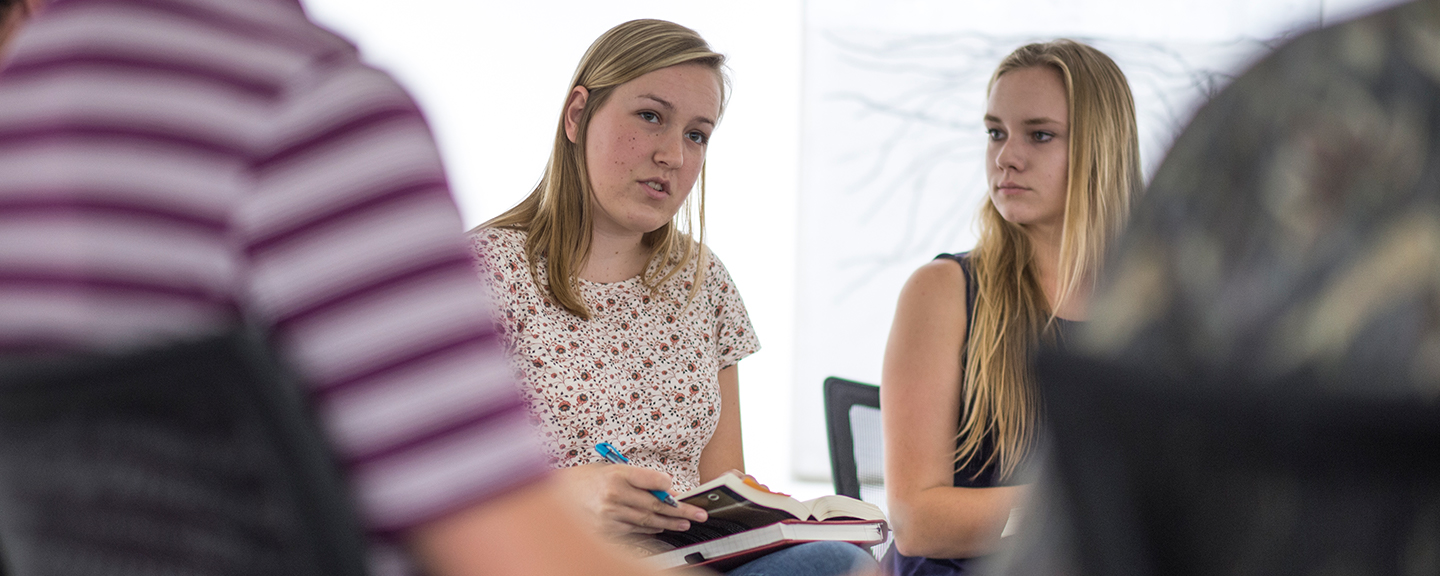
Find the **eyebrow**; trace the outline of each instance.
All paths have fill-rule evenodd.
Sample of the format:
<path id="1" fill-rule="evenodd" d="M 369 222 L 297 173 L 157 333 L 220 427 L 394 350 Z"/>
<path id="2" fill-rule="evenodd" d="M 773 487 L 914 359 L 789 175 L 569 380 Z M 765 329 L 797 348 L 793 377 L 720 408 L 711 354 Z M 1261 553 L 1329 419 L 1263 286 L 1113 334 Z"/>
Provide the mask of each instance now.
<path id="1" fill-rule="evenodd" d="M 667 101 L 657 96 L 648 93 L 638 96 L 641 98 L 649 99 L 659 103 L 662 107 L 668 111 L 674 110 L 674 105 Z M 716 122 L 712 119 L 703 116 L 697 118 L 700 122 L 715 126 Z"/>
<path id="2" fill-rule="evenodd" d="M 1028 119 L 1022 122 L 1023 125 L 1065 124 L 1062 122 L 1046 117 Z M 999 118 L 988 114 L 984 116 L 984 122 L 1003 123 Z"/>

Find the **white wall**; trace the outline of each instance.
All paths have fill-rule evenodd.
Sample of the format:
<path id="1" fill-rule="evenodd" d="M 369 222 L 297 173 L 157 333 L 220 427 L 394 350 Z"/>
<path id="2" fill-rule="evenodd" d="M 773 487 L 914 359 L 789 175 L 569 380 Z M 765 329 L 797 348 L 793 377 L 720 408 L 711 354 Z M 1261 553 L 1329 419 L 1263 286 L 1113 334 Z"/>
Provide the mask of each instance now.
<path id="1" fill-rule="evenodd" d="M 790 402 L 794 349 L 794 299 L 800 84 L 800 0 L 735 0 L 722 3 L 645 0 L 606 3 L 577 1 L 471 2 L 460 0 L 304 0 L 311 17 L 356 42 L 367 61 L 391 72 L 413 93 L 428 117 L 439 141 L 467 226 L 473 226 L 513 205 L 533 188 L 545 163 L 570 77 L 583 52 L 596 37 L 614 25 L 635 18 L 663 18 L 694 28 L 729 59 L 733 91 L 726 115 L 712 138 L 707 166 L 709 243 L 735 277 L 764 348 L 740 364 L 743 427 L 748 470 L 775 488 L 808 497 L 826 491 L 828 486 L 796 483 L 790 475 Z"/>

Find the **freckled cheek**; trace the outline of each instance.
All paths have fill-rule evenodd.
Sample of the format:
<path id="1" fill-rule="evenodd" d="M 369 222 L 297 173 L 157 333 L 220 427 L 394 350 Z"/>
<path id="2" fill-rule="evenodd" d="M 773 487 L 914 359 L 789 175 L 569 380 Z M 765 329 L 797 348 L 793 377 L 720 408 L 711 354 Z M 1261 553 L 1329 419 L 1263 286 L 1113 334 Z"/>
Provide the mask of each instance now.
<path id="1" fill-rule="evenodd" d="M 623 167 L 629 164 L 635 156 L 637 156 L 641 149 L 641 143 L 639 138 L 633 134 L 628 136 L 622 136 L 616 139 L 610 155 L 612 165 L 619 167 Z"/>

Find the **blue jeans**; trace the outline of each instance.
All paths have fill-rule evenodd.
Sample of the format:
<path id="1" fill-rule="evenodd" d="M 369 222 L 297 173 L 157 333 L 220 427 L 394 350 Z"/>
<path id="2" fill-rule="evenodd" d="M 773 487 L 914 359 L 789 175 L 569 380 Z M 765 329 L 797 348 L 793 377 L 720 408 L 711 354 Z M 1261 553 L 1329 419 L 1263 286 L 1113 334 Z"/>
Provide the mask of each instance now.
<path id="1" fill-rule="evenodd" d="M 875 569 L 877 564 L 873 557 L 864 549 L 850 543 L 829 541 L 807 543 L 791 547 L 755 560 L 727 572 L 727 576 L 842 576 L 861 569 Z"/>

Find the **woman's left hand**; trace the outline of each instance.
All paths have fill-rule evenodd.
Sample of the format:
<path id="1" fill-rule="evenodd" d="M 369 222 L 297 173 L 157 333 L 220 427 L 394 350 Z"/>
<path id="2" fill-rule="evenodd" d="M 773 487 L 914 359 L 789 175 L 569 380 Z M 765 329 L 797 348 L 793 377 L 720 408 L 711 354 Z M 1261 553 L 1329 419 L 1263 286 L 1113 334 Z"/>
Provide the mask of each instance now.
<path id="1" fill-rule="evenodd" d="M 736 469 L 730 469 L 727 473 L 733 474 L 741 478 L 746 484 L 769 493 L 788 496 L 790 495 L 777 492 L 760 483 L 756 478 L 740 470 Z"/>

